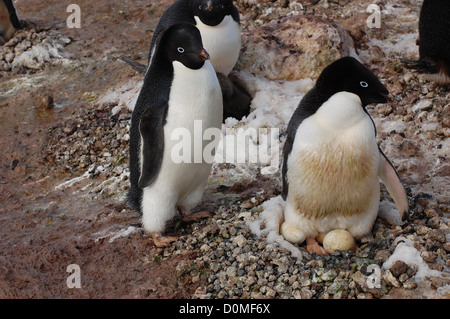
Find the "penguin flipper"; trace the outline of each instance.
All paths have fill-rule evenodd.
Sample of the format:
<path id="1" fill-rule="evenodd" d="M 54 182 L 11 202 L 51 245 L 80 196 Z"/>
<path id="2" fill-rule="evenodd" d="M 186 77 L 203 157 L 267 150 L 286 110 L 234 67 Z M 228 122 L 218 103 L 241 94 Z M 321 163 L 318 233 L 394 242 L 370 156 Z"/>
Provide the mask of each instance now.
<path id="1" fill-rule="evenodd" d="M 386 187 L 389 193 L 392 197 L 397 207 L 399 214 L 402 219 L 407 218 L 407 214 L 409 210 L 408 198 L 407 197 L 406 192 L 402 184 L 396 171 L 390 162 L 380 148 L 380 159 L 379 171 L 378 175 Z"/>
<path id="2" fill-rule="evenodd" d="M 139 73 L 144 75 L 145 74 L 147 70 L 147 66 L 136 61 L 132 60 L 127 57 L 123 55 L 122 55 L 117 58 L 119 59 L 130 65 L 133 69 Z"/>
<path id="3" fill-rule="evenodd" d="M 292 150 L 293 144 L 293 143 L 292 139 L 288 136 L 285 143 L 283 150 L 283 154 L 282 173 L 282 192 L 281 194 L 283 199 L 286 200 L 288 194 L 288 190 L 289 186 L 287 178 L 287 161 L 290 154 Z"/>
<path id="4" fill-rule="evenodd" d="M 153 107 L 145 110 L 141 118 L 139 125 L 139 129 L 142 139 L 142 153 L 141 174 L 139 179 L 138 186 L 142 189 L 151 185 L 157 177 L 162 163 L 164 148 L 164 127 L 168 106 L 166 104 L 165 107 Z"/>
<path id="5" fill-rule="evenodd" d="M 16 10 L 12 1 L 13 0 L 3 0 L 5 5 L 7 8 L 9 14 L 10 20 L 15 29 L 21 29 L 21 24 L 19 18 L 18 18 Z"/>

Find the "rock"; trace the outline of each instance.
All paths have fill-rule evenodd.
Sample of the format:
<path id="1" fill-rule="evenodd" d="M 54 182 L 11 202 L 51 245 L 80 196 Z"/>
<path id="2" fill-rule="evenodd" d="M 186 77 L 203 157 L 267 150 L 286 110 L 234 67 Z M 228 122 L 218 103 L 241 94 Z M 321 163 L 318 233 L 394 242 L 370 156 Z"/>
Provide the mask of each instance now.
<path id="1" fill-rule="evenodd" d="M 303 299 L 311 299 L 313 296 L 313 292 L 311 290 L 307 289 L 302 289 L 300 295 L 302 300 Z"/>
<path id="2" fill-rule="evenodd" d="M 407 280 L 403 283 L 402 287 L 409 290 L 414 289 L 417 287 L 417 284 L 414 279 L 411 278 Z"/>
<path id="3" fill-rule="evenodd" d="M 391 273 L 397 278 L 402 274 L 406 272 L 408 268 L 408 266 L 405 262 L 398 260 L 397 259 L 390 269 Z"/>
<path id="4" fill-rule="evenodd" d="M 386 270 L 384 274 L 383 275 L 383 279 L 390 285 L 397 288 L 401 286 L 399 281 L 394 276 L 390 270 Z"/>
<path id="5" fill-rule="evenodd" d="M 332 270 L 330 270 L 326 272 L 321 276 L 321 279 L 324 281 L 333 281 L 337 276 L 337 275 L 336 271 Z"/>
<path id="6" fill-rule="evenodd" d="M 426 238 L 432 240 L 432 241 L 436 241 L 441 243 L 445 243 L 446 239 L 445 240 L 445 235 L 438 229 L 432 229 L 426 236 Z"/>
<path id="7" fill-rule="evenodd" d="M 425 251 L 421 253 L 421 258 L 422 256 L 423 260 L 429 263 L 433 263 L 436 259 L 438 257 L 437 253 L 428 251 Z"/>
<path id="8" fill-rule="evenodd" d="M 50 110 L 54 108 L 54 99 L 52 94 L 44 94 L 44 95 L 40 97 L 39 102 L 38 108 L 41 109 L 46 110 Z"/>
<path id="9" fill-rule="evenodd" d="M 341 57 L 350 55 L 354 50 L 353 41 L 348 33 L 339 25 L 331 21 L 312 16 L 295 15 L 283 18 L 270 25 L 244 31 L 242 35 L 243 41 L 241 55 L 235 69 L 245 69 L 256 75 L 260 75 L 272 80 L 297 80 L 307 78 L 317 78 L 323 69 L 328 65 Z"/>

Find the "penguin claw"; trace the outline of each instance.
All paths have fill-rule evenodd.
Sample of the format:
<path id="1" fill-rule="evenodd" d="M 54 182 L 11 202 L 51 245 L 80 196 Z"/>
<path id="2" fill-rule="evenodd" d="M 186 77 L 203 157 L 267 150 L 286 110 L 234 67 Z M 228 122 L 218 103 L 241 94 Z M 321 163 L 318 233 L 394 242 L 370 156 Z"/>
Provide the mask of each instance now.
<path id="1" fill-rule="evenodd" d="M 194 222 L 202 220 L 200 219 L 205 219 L 212 218 L 212 216 L 209 212 L 205 211 L 200 211 L 200 212 L 192 214 L 182 214 L 183 220 L 183 222 Z"/>
<path id="2" fill-rule="evenodd" d="M 327 254 L 324 248 L 320 246 L 318 242 L 313 238 L 307 238 L 306 240 L 307 244 L 307 248 L 306 246 L 307 251 L 311 254 L 315 253 L 320 256 L 323 255 Z"/>
<path id="3" fill-rule="evenodd" d="M 162 248 L 166 247 L 171 243 L 177 240 L 179 238 L 175 236 L 164 236 L 160 234 L 162 233 L 152 233 L 151 235 L 154 243 L 157 248 Z"/>

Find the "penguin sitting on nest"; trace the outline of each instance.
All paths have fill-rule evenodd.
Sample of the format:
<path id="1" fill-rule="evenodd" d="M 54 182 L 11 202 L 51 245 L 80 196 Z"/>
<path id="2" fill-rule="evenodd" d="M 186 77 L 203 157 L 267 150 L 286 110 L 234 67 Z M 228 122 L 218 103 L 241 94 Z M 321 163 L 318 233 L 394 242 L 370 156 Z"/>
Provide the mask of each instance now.
<path id="1" fill-rule="evenodd" d="M 426 79 L 434 81 L 440 84 L 450 84 L 450 4 L 448 0 L 424 0 L 420 13 L 419 24 L 419 38 L 417 42 L 419 46 L 419 61 L 402 60 L 408 68 L 415 69 L 419 72 L 426 75 Z"/>
<path id="2" fill-rule="evenodd" d="M 233 5 L 232 0 L 178 0 L 164 12 L 155 30 L 151 43 L 150 51 L 148 59 L 149 65 L 151 64 L 156 41 L 160 33 L 176 23 L 190 23 L 196 26 L 200 31 L 204 47 L 210 55 L 211 59 L 211 63 L 217 73 L 222 89 L 224 106 L 223 119 L 233 117 L 239 120 L 248 115 L 250 111 L 251 97 L 245 84 L 232 70 L 238 60 L 241 46 L 240 19 L 238 9 Z M 122 56 L 119 58 L 129 64 L 142 75 L 148 70 L 146 66 Z"/>
<path id="3" fill-rule="evenodd" d="M 390 99 L 388 91 L 373 73 L 352 57 L 344 57 L 327 66 L 319 77 L 314 88 L 305 95 L 289 122 L 286 141 L 283 152 L 284 157 L 282 170 L 283 186 L 282 196 L 286 202 L 284 214 L 285 220 L 281 227 L 281 234 L 291 243 L 301 243 L 306 240 L 308 251 L 322 254 L 326 252 L 315 240 L 316 236 L 322 236 L 335 229 L 347 230 L 356 239 L 370 236 L 371 230 L 378 213 L 380 198 L 379 178 L 383 181 L 397 206 L 400 216 L 405 217 L 409 208 L 406 194 L 395 169 L 377 145 L 375 124 L 364 107 L 372 103 L 385 103 Z"/>
<path id="4" fill-rule="evenodd" d="M 209 56 L 203 47 L 199 30 L 192 24 L 175 24 L 159 34 L 155 47 L 153 60 L 145 75 L 144 82 L 132 115 L 130 138 L 130 187 L 127 197 L 128 205 L 142 213 L 142 222 L 144 229 L 152 235 L 155 245 L 159 247 L 165 246 L 177 238 L 163 235 L 166 224 L 179 212 L 190 220 L 196 217 L 188 212 L 201 201 L 213 162 L 205 161 L 204 157 L 198 159 L 195 154 L 199 145 L 202 156 L 206 148 L 215 149 L 219 141 L 215 140 L 207 144 L 204 140 L 191 142 L 183 152 L 195 155 L 189 160 L 180 162 L 174 159 L 174 150 L 181 142 L 174 140 L 173 135 L 178 136 L 181 131 L 189 133 L 183 140 L 198 136 L 202 139 L 207 129 L 215 128 L 220 131 L 223 110 L 221 90 L 216 74 L 209 60 Z M 200 212 L 199 218 L 209 215 Z"/>
<path id="5" fill-rule="evenodd" d="M 17 15 L 17 13 L 12 0 L 0 0 L 0 45 L 2 45 L 8 41 L 16 31 L 16 30 L 21 28 L 21 25 Z"/>

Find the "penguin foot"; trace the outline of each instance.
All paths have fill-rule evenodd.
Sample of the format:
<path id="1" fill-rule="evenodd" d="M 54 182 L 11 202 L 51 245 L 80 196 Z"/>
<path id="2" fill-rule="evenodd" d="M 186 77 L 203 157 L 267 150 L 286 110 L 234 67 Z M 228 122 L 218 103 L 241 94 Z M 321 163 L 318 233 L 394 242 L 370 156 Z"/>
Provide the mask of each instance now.
<path id="1" fill-rule="evenodd" d="M 359 240 L 362 244 L 368 243 L 374 240 L 374 238 L 372 234 L 370 233 L 368 234 L 367 234 L 361 237 Z"/>
<path id="2" fill-rule="evenodd" d="M 157 232 L 153 232 L 151 235 L 154 243 L 156 247 L 161 248 L 167 247 L 169 244 L 177 240 L 179 238 L 175 236 L 163 236 L 161 233 Z"/>
<path id="3" fill-rule="evenodd" d="M 327 254 L 324 248 L 320 246 L 316 239 L 312 238 L 308 238 L 306 239 L 307 245 L 307 251 L 311 254 L 315 253 L 321 256 Z"/>
<path id="4" fill-rule="evenodd" d="M 212 216 L 209 212 L 205 211 L 201 211 L 197 213 L 191 214 L 190 211 L 185 208 L 180 206 L 178 209 L 182 217 L 183 222 L 194 222 L 202 220 L 200 219 L 205 219 L 212 218 Z"/>

